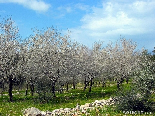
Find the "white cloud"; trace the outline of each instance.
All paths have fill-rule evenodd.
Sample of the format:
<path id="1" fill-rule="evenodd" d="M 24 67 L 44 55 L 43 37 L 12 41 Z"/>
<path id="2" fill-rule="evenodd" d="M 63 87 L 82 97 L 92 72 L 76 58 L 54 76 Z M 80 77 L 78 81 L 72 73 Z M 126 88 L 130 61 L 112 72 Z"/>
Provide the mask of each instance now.
<path id="1" fill-rule="evenodd" d="M 81 4 L 83 3 L 77 3 L 79 4 L 75 4 L 75 8 L 85 11 L 86 11 L 90 8 L 89 7 L 88 5 Z"/>
<path id="2" fill-rule="evenodd" d="M 68 13 L 72 12 L 72 8 L 70 7 L 66 7 L 66 10 Z"/>
<path id="3" fill-rule="evenodd" d="M 66 13 L 70 13 L 74 10 L 73 9 L 71 6 L 60 6 L 56 9 L 59 10 L 61 12 L 61 16 L 63 14 L 64 17 Z"/>
<path id="4" fill-rule="evenodd" d="M 138 11 L 136 12 L 142 13 L 146 13 L 155 9 L 155 1 L 151 0 L 153 1 L 138 1 L 134 2 L 131 6 L 132 7 L 136 10 Z"/>
<path id="5" fill-rule="evenodd" d="M 16 3 L 24 6 L 25 7 L 36 11 L 43 12 L 47 11 L 50 7 L 50 6 L 51 5 L 46 3 L 41 0 L 0 0 L 0 3 Z"/>
<path id="6" fill-rule="evenodd" d="M 78 3 L 76 4 L 71 3 L 66 5 L 60 6 L 56 9 L 58 10 L 62 13 L 60 14 L 63 14 L 63 16 L 67 14 L 68 13 L 74 13 L 78 11 L 79 10 L 85 11 L 89 11 L 90 10 L 89 6 L 81 3 Z"/>
<path id="7" fill-rule="evenodd" d="M 154 27 L 155 21 L 155 1 L 153 0 L 147 0 L 124 2 L 122 0 L 118 0 L 121 2 L 117 2 L 113 0 L 108 0 L 108 2 L 103 1 L 102 6 L 103 7 L 92 7 L 92 12 L 83 16 L 81 20 L 82 25 L 77 28 L 71 29 L 72 33 L 72 37 L 78 41 L 82 41 L 78 38 L 83 38 L 88 40 L 85 43 L 89 41 L 96 40 L 101 40 L 105 41 L 112 39 L 118 39 L 120 34 L 121 35 L 127 36 L 126 35 L 134 36 L 142 34 L 154 33 L 155 29 L 155 25 Z"/>

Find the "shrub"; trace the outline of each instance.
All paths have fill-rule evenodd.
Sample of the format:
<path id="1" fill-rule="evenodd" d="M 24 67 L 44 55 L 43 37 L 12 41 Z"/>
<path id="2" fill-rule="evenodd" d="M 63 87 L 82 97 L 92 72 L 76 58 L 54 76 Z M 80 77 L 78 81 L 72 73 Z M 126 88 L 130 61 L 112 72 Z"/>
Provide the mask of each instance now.
<path id="1" fill-rule="evenodd" d="M 135 77 L 131 86 L 130 90 L 125 90 L 119 91 L 117 97 L 115 98 L 116 102 L 116 108 L 117 110 L 126 111 L 138 111 L 151 112 L 155 111 L 155 107 L 154 94 L 150 91 L 154 91 L 155 89 L 155 76 L 152 74 L 151 74 L 149 70 L 142 70 L 144 71 L 140 71 L 140 73 Z"/>
<path id="2" fill-rule="evenodd" d="M 147 99 L 143 96 L 132 89 L 131 90 L 125 91 L 122 92 L 122 91 L 118 93 L 117 97 L 115 98 L 116 110 L 127 111 L 141 111 L 148 112 L 153 111 L 153 107 L 151 107 L 155 105 L 154 104 L 152 100 Z"/>

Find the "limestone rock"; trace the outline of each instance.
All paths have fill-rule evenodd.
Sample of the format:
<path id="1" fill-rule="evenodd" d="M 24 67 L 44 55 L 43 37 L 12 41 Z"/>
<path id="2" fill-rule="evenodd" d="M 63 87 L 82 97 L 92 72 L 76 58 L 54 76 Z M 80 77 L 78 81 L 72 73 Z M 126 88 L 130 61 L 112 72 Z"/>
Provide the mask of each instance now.
<path id="1" fill-rule="evenodd" d="M 32 108 L 25 109 L 24 114 L 23 112 L 24 116 L 44 116 L 42 115 L 40 110 L 34 107 L 30 107 Z"/>
<path id="2" fill-rule="evenodd" d="M 80 106 L 81 105 L 77 104 L 75 109 L 78 110 L 80 110 Z"/>
<path id="3" fill-rule="evenodd" d="M 46 116 L 51 116 L 52 114 L 52 112 L 48 111 L 46 111 Z"/>

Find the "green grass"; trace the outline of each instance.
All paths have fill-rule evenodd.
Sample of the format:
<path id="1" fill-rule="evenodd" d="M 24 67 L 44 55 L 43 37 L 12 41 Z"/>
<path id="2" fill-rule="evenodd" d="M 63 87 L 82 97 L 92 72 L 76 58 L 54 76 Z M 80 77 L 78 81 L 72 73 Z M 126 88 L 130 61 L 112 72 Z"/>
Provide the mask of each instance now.
<path id="1" fill-rule="evenodd" d="M 104 99 L 108 99 L 111 96 L 115 96 L 117 89 L 116 85 L 114 84 L 113 86 L 109 86 L 105 88 L 101 87 L 93 87 L 91 93 L 88 92 L 88 89 L 85 90 L 87 91 L 83 91 L 83 89 L 72 89 L 68 91 L 70 92 L 65 92 L 61 94 L 56 94 L 57 97 L 53 98 L 47 103 L 42 103 L 37 99 L 37 95 L 33 96 L 33 98 L 30 94 L 27 96 L 25 96 L 24 91 L 19 91 L 19 93 L 18 95 L 14 95 L 14 102 L 8 102 L 9 99 L 8 96 L 6 96 L 0 97 L 0 115 L 3 116 L 18 116 L 22 115 L 22 111 L 27 108 L 31 107 L 35 107 L 41 110 L 46 111 L 51 111 L 55 109 L 61 108 L 65 108 L 67 107 L 72 108 L 76 107 L 76 105 L 77 103 L 81 105 L 85 104 L 86 103 L 90 103 L 96 100 Z M 95 109 L 95 110 L 90 112 L 91 114 L 91 116 L 100 116 L 104 115 L 111 116 L 115 115 L 119 116 L 123 115 L 123 113 L 115 111 L 114 108 L 110 107 L 105 107 L 101 109 Z M 122 85 L 126 88 L 129 88 L 129 85 L 125 84 Z"/>

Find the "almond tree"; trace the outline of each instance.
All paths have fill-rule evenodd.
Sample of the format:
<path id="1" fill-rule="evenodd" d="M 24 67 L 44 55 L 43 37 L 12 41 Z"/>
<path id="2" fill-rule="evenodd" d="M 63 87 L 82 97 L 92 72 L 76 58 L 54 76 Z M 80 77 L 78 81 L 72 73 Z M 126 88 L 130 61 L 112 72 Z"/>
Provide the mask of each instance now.
<path id="1" fill-rule="evenodd" d="M 88 70 L 86 71 L 88 71 L 90 83 L 89 92 L 91 92 L 91 89 L 93 84 L 93 80 L 98 77 L 101 76 L 102 72 L 102 68 L 100 64 L 98 58 L 99 60 L 101 50 L 103 49 L 102 46 L 102 42 L 100 42 L 96 43 L 98 42 L 94 43 L 93 49 L 91 51 L 89 58 L 91 60 L 88 60 Z M 102 57 L 104 57 L 103 55 Z"/>
<path id="2" fill-rule="evenodd" d="M 20 52 L 19 43 L 17 41 L 18 37 L 19 39 L 18 32 L 18 28 L 14 26 L 14 23 L 11 18 L 8 18 L 0 23 L 0 33 L 1 31 L 0 38 L 0 72 L 2 76 L 1 77 L 9 82 L 9 95 L 11 103 L 13 101 L 12 97 L 13 99 L 12 93 L 14 81 L 17 80 L 18 74 L 18 70 L 16 70 L 20 67 L 18 65 L 20 58 Z"/>
<path id="3" fill-rule="evenodd" d="M 43 32 L 39 30 L 37 30 L 35 31 L 35 35 L 30 37 L 28 44 L 27 66 L 25 67 L 27 68 L 25 74 L 27 74 L 27 82 L 34 88 L 34 84 L 35 84 L 37 88 L 36 89 L 37 92 L 43 92 L 44 96 L 47 93 L 49 93 L 48 90 L 52 91 L 54 97 L 55 95 L 56 84 L 63 80 L 62 77 L 66 77 L 65 76 L 64 70 L 66 70 L 64 64 L 65 58 L 70 58 L 68 57 L 69 55 L 68 54 L 70 51 L 69 47 L 70 45 L 68 41 L 69 36 L 61 36 L 61 34 L 57 32 L 58 31 L 52 28 L 48 28 L 47 30 Z M 47 89 L 45 89 L 41 88 L 43 87 Z M 34 93 L 34 89 L 33 90 Z"/>
<path id="4" fill-rule="evenodd" d="M 138 54 L 136 53 L 139 53 L 135 51 L 136 47 L 136 44 L 131 41 L 132 40 L 121 39 L 120 41 L 120 45 L 119 43 L 114 44 L 116 45 L 109 44 L 105 49 L 105 51 L 108 53 L 108 57 L 106 65 L 107 65 L 108 69 L 108 74 L 110 74 L 117 83 L 118 90 L 120 87 L 120 83 L 121 85 L 125 78 L 128 83 L 129 76 L 132 75 L 136 68 L 138 64 L 137 65 L 138 58 Z"/>
<path id="5" fill-rule="evenodd" d="M 106 82 L 109 78 L 110 80 L 109 76 L 110 74 L 108 72 L 109 66 L 108 68 L 109 64 L 108 66 L 109 62 L 108 63 L 109 58 L 108 53 L 106 51 L 102 46 L 103 46 L 102 43 L 104 42 L 98 42 L 100 43 L 95 43 L 97 44 L 93 47 L 96 49 L 95 52 L 96 50 L 95 55 L 96 53 L 95 63 L 98 67 L 99 73 L 100 71 L 98 78 L 97 76 L 97 81 L 98 79 L 101 83 L 102 81 L 102 86 L 105 87 L 106 86 Z"/>
<path id="6" fill-rule="evenodd" d="M 25 74 L 27 74 L 27 81 L 30 86 L 30 88 L 33 96 L 33 94 L 35 85 L 37 84 L 38 85 L 40 81 L 45 82 L 49 80 L 52 80 L 49 82 L 54 82 L 56 77 L 54 77 L 54 75 L 56 71 L 54 67 L 55 63 L 58 63 L 54 61 L 51 60 L 56 59 L 53 57 L 57 56 L 56 45 L 54 45 L 54 37 L 58 36 L 56 34 L 55 36 L 54 30 L 52 31 L 48 30 L 43 33 L 42 33 L 38 30 L 36 30 L 35 33 L 35 35 L 30 37 L 28 43 L 28 53 L 26 70 Z"/>
<path id="7" fill-rule="evenodd" d="M 85 86 L 84 84 L 84 91 L 88 85 L 89 79 L 88 81 L 88 76 L 89 76 L 87 72 L 87 68 L 88 64 L 89 55 L 88 55 L 90 51 L 86 46 L 82 45 L 81 45 L 78 52 L 79 52 L 80 56 L 79 56 L 80 70 L 79 71 L 82 76 L 81 81 L 84 82 Z"/>
<path id="8" fill-rule="evenodd" d="M 79 72 L 82 74 L 83 78 L 81 81 L 84 81 L 84 91 L 87 87 L 88 85 L 89 87 L 89 92 L 91 92 L 91 90 L 93 83 L 93 79 L 99 76 L 100 76 L 101 70 L 100 66 L 98 62 L 98 59 L 100 52 L 102 44 L 103 43 L 95 43 L 93 47 L 93 50 L 90 49 L 85 46 L 81 46 L 80 51 L 79 49 L 80 59 L 79 59 L 81 66 L 81 68 Z M 90 87 L 89 85 L 90 83 Z"/>
<path id="9" fill-rule="evenodd" d="M 65 49 L 66 49 L 64 53 L 64 59 L 63 57 L 64 63 L 63 61 L 63 66 L 65 69 L 64 68 L 65 74 L 65 76 L 67 76 L 66 80 L 66 84 L 70 84 L 69 83 L 73 85 L 73 89 L 75 89 L 76 83 L 77 83 L 79 79 L 78 77 L 80 76 L 78 76 L 80 73 L 79 69 L 80 70 L 79 56 L 80 57 L 78 53 L 79 44 L 76 42 L 70 42 L 68 47 L 67 48 L 63 47 Z M 68 87 L 67 85 L 67 89 L 68 91 Z"/>

